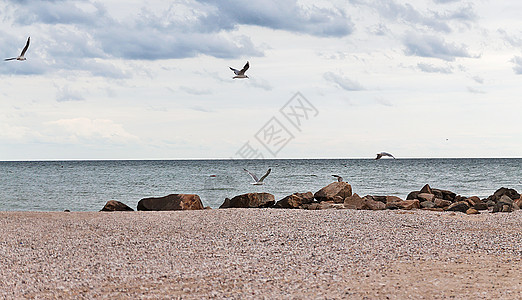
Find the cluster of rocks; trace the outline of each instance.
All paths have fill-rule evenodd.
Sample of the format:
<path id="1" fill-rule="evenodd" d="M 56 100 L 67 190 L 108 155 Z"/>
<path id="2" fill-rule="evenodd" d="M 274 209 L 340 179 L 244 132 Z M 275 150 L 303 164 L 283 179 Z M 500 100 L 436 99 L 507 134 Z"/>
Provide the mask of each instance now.
<path id="1" fill-rule="evenodd" d="M 231 199 L 227 198 L 219 208 L 276 208 L 316 210 L 336 208 L 341 209 L 375 210 L 396 209 L 422 209 L 440 211 L 456 211 L 471 214 L 477 214 L 481 211 L 502 212 L 511 212 L 518 209 L 522 206 L 521 196 L 516 190 L 503 187 L 487 198 L 481 200 L 478 196 L 465 197 L 450 191 L 432 188 L 427 183 L 421 190 L 410 192 L 404 200 L 396 196 L 382 196 L 368 195 L 361 197 L 352 191 L 351 185 L 345 182 L 334 182 L 316 192 L 294 193 L 276 202 L 274 195 L 267 193 L 249 193 L 236 196 Z M 173 194 L 163 197 L 141 199 L 138 203 L 137 210 L 146 211 L 185 210 L 192 210 L 209 209 L 209 207 L 204 207 L 199 196 L 194 194 Z M 101 211 L 132 211 L 133 209 L 122 203 L 111 199 Z"/>

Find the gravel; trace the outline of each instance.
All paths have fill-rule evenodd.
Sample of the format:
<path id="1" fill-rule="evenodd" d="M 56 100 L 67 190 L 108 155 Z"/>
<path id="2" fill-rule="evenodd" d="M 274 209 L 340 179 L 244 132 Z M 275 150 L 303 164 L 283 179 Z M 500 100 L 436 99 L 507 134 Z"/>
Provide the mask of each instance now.
<path id="1" fill-rule="evenodd" d="M 324 210 L 318 211 L 275 209 L 215 209 L 198 211 L 138 212 L 0 212 L 0 298 L 86 298 L 199 299 L 203 298 L 234 299 L 428 299 L 447 298 L 470 299 L 522 299 L 522 212 L 470 215 L 458 213 L 415 210 L 403 211 Z"/>

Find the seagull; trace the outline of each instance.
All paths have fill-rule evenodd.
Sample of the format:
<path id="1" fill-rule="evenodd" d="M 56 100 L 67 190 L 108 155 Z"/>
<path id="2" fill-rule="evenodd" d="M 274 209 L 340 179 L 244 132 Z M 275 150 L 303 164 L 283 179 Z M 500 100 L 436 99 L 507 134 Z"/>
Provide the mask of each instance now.
<path id="1" fill-rule="evenodd" d="M 264 175 L 259 179 L 258 180 L 257 176 L 245 169 L 242 169 L 245 171 L 250 175 L 255 182 L 251 183 L 253 185 L 262 185 L 264 184 L 263 180 L 270 174 L 271 170 L 270 168 L 269 168 L 265 175 Z"/>
<path id="2" fill-rule="evenodd" d="M 249 62 L 247 60 L 247 62 L 243 68 L 244 69 L 238 70 L 231 67 L 229 67 L 235 74 L 236 76 L 233 77 L 233 79 L 238 78 L 250 78 L 247 76 L 243 74 L 248 70 L 249 66 Z"/>
<path id="3" fill-rule="evenodd" d="M 343 180 L 343 178 L 341 176 L 337 175 L 331 175 L 336 178 L 337 178 L 338 183 L 339 182 L 342 182 Z"/>
<path id="4" fill-rule="evenodd" d="M 30 37 L 28 37 L 26 44 L 21 53 L 18 57 L 4 59 L 4 61 L 17 60 L 21 61 L 25 61 L 27 59 L 24 56 L 29 46 L 30 42 Z"/>
<path id="5" fill-rule="evenodd" d="M 385 152 L 380 152 L 382 153 L 378 153 L 375 159 L 376 160 L 377 160 L 383 157 L 384 156 L 388 156 L 393 158 L 394 160 L 395 158 L 392 154 Z"/>

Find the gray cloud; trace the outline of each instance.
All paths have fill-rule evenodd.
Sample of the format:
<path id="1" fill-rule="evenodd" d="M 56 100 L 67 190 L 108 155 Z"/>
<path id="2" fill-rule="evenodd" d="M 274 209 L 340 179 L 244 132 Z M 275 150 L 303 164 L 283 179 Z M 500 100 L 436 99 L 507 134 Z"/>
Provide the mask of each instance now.
<path id="1" fill-rule="evenodd" d="M 454 61 L 456 57 L 473 57 L 468 52 L 464 45 L 459 46 L 452 43 L 447 43 L 440 37 L 428 35 L 421 35 L 410 33 L 405 35 L 404 42 L 406 48 L 404 52 L 408 55 L 424 57 L 430 57 L 442 59 L 448 61 Z"/>
<path id="2" fill-rule="evenodd" d="M 424 63 L 418 63 L 417 66 L 421 71 L 428 73 L 439 73 L 448 74 L 453 73 L 452 68 L 448 66 L 444 67 L 441 67 L 430 64 Z"/>
<path id="3" fill-rule="evenodd" d="M 353 25 L 349 18 L 341 10 L 301 6 L 295 1 L 283 1 L 269 0 L 250 2 L 233 0 L 223 1 L 206 1 L 202 0 L 190 3 L 178 2 L 171 4 L 160 13 L 153 13 L 144 8 L 138 16 L 120 20 L 113 18 L 101 3 L 65 1 L 9 1 L 11 10 L 8 18 L 18 25 L 27 25 L 38 23 L 52 26 L 52 32 L 48 32 L 47 50 L 50 56 L 67 57 L 74 55 L 78 57 L 105 58 L 110 57 L 117 58 L 146 60 L 169 59 L 192 57 L 202 54 L 222 58 L 235 58 L 243 56 L 263 56 L 263 51 L 254 45 L 249 37 L 233 35 L 238 25 L 252 25 L 319 36 L 346 36 L 352 32 Z"/>
<path id="4" fill-rule="evenodd" d="M 514 64 L 514 65 L 513 69 L 516 74 L 522 74 L 522 57 L 518 56 L 516 56 L 511 59 L 512 64 L 513 62 Z"/>
<path id="5" fill-rule="evenodd" d="M 253 1 L 231 0 L 213 1 L 215 0 L 199 0 L 200 3 L 205 3 L 212 6 L 216 9 L 213 14 L 209 14 L 205 19 L 205 23 L 214 25 L 219 24 L 219 28 L 225 28 L 230 29 L 236 25 L 253 25 L 275 29 L 297 32 L 319 36 L 337 36 L 337 37 L 349 35 L 353 30 L 354 26 L 349 17 L 344 14 L 344 12 L 338 9 L 327 9 L 315 7 L 304 7 L 299 5 L 296 0 L 284 1 L 265 0 Z"/>
<path id="6" fill-rule="evenodd" d="M 357 82 L 332 72 L 327 72 L 323 74 L 323 78 L 326 80 L 334 83 L 343 89 L 349 91 L 358 91 L 365 90 L 365 88 Z"/>

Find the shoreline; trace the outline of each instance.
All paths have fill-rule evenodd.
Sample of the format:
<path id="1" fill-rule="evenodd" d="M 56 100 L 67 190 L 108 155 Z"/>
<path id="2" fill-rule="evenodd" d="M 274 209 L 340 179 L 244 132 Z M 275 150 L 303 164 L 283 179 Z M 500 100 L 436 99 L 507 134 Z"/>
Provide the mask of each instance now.
<path id="1" fill-rule="evenodd" d="M 271 298 L 371 298 L 375 299 L 434 298 L 454 297 L 467 299 L 488 298 L 516 299 L 522 297 L 522 212 L 470 215 L 460 213 L 417 210 L 385 210 L 381 211 L 349 210 L 234 209 L 146 212 L 0 212 L 1 236 L 0 253 L 5 267 L 0 270 L 0 281 L 4 286 L 0 297 L 17 298 L 54 298 L 58 297 L 113 298 L 143 297 L 196 299 L 201 298 L 230 298 L 234 299 Z"/>

